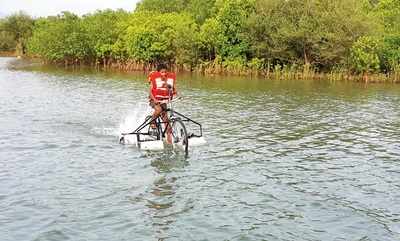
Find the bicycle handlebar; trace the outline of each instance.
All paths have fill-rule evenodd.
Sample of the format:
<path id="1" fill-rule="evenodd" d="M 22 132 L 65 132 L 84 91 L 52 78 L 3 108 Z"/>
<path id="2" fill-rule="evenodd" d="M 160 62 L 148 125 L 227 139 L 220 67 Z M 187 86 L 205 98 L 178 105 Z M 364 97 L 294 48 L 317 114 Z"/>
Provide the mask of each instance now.
<path id="1" fill-rule="evenodd" d="M 169 101 L 171 102 L 175 102 L 179 100 L 183 99 L 183 97 L 179 96 L 171 100 Z"/>

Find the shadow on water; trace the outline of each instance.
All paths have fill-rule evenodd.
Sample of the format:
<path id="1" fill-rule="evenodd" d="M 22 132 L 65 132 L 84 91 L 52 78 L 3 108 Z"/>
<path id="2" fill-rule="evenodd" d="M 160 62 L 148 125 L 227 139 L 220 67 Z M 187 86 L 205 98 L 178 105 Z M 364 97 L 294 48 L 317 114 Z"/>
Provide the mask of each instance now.
<path id="1" fill-rule="evenodd" d="M 173 229 L 174 224 L 177 220 L 178 214 L 183 213 L 192 208 L 190 204 L 192 202 L 182 202 L 181 198 L 177 191 L 179 188 L 178 175 L 183 169 L 189 165 L 189 161 L 185 157 L 184 153 L 171 149 L 167 149 L 157 153 L 147 153 L 146 156 L 151 160 L 150 164 L 158 175 L 156 179 L 154 180 L 150 189 L 146 195 L 147 196 L 145 205 L 149 211 L 155 238 L 158 240 L 165 240 L 169 238 L 170 229 Z"/>
<path id="2" fill-rule="evenodd" d="M 148 156 L 152 159 L 151 164 L 152 167 L 154 167 L 156 172 L 160 174 L 167 174 L 174 170 L 181 169 L 188 165 L 189 163 L 183 152 L 174 150 L 172 149 L 166 149 L 162 152 L 156 153 L 149 153 Z"/>

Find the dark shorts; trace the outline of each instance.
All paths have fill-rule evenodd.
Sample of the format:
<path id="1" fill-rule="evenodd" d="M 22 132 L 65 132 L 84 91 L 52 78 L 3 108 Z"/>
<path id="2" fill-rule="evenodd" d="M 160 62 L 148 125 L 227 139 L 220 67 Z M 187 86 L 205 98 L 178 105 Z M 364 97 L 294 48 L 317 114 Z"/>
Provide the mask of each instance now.
<path id="1" fill-rule="evenodd" d="M 162 109 L 164 112 L 167 108 L 167 104 L 165 103 L 154 102 L 154 100 L 150 99 L 149 100 L 149 105 L 153 108 L 157 105 L 159 105 Z"/>

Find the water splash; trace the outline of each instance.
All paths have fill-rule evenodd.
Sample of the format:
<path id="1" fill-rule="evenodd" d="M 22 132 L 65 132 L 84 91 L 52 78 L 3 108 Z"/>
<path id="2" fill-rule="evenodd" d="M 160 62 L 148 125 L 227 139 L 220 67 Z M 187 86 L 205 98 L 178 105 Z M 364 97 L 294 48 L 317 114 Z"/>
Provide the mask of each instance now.
<path id="1" fill-rule="evenodd" d="M 94 135 L 109 136 L 115 136 L 120 137 L 122 132 L 123 133 L 128 133 L 133 131 L 141 124 L 142 124 L 145 119 L 145 117 L 151 114 L 152 112 L 151 108 L 145 103 L 139 103 L 133 108 L 134 109 L 130 112 L 120 121 L 119 126 L 115 127 L 95 127 L 91 129 L 91 133 L 96 134 Z"/>
<path id="2" fill-rule="evenodd" d="M 145 103 L 138 103 L 134 108 L 124 119 L 120 124 L 118 130 L 116 134 L 119 136 L 123 133 L 128 133 L 134 131 L 138 126 L 142 124 L 145 119 L 145 117 L 151 114 L 151 108 Z M 127 135 L 126 137 L 125 135 L 126 141 L 127 143 L 134 144 L 136 143 L 136 136 L 131 135 Z"/>
<path id="3" fill-rule="evenodd" d="M 123 133 L 131 132 L 135 130 L 140 124 L 142 124 L 145 119 L 145 117 L 151 114 L 151 108 L 145 103 L 138 103 L 134 108 L 124 119 L 120 124 L 118 130 L 118 134 Z"/>

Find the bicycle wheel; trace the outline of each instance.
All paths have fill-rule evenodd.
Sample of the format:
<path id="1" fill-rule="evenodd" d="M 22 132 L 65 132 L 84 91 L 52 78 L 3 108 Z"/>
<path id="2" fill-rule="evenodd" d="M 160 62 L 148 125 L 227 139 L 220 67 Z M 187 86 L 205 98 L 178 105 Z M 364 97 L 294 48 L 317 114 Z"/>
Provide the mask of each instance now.
<path id="1" fill-rule="evenodd" d="M 186 128 L 184 124 L 181 120 L 177 119 L 173 119 L 172 121 L 171 119 L 172 136 L 174 145 L 178 145 L 179 146 L 183 149 L 185 153 L 185 157 L 189 156 L 188 155 L 188 139 L 187 132 Z"/>

